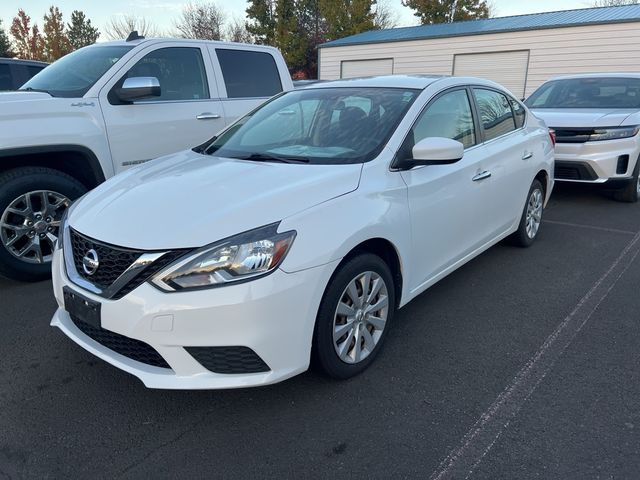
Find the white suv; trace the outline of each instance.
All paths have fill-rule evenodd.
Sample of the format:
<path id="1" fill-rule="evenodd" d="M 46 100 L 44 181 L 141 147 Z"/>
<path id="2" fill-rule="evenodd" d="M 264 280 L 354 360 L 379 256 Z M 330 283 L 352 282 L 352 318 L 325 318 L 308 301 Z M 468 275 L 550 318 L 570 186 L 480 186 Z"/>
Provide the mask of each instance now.
<path id="1" fill-rule="evenodd" d="M 128 40 L 97 44 L 69 54 L 45 69 L 25 84 L 19 91 L 0 93 L 0 274 L 19 280 L 40 280 L 50 275 L 50 262 L 62 214 L 71 202 L 106 179 L 135 165 L 203 143 L 219 131 L 272 96 L 293 87 L 285 62 L 278 50 L 272 47 L 197 40 L 145 39 L 132 35 Z"/>
<path id="2" fill-rule="evenodd" d="M 547 125 L 555 131 L 557 143 L 556 152 L 555 179 L 561 181 L 601 184 L 606 188 L 615 190 L 615 198 L 629 203 L 638 201 L 640 190 L 639 164 L 640 149 L 640 74 L 611 74 L 603 73 L 560 77 L 546 82 L 527 99 L 526 104 L 534 114 L 545 121 Z"/>
<path id="3" fill-rule="evenodd" d="M 256 386 L 280 381 L 308 369 L 311 356 L 322 370 L 338 379 L 353 376 L 369 366 L 379 351 L 396 311 L 435 282 L 507 236 L 526 247 L 538 236 L 544 205 L 553 188 L 553 145 L 547 128 L 499 85 L 478 79 L 392 76 L 317 84 L 280 95 L 241 119 L 203 147 L 159 159 L 120 175 L 95 189 L 70 208 L 53 264 L 54 291 L 59 307 L 51 323 L 84 348 L 114 365 L 139 377 L 148 387 L 193 389 Z"/>

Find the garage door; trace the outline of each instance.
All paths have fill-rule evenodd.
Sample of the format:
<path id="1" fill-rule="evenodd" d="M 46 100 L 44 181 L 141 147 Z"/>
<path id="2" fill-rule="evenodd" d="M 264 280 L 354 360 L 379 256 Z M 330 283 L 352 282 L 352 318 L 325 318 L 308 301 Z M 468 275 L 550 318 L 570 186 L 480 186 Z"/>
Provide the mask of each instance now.
<path id="1" fill-rule="evenodd" d="M 472 76 L 484 78 L 494 81 L 501 84 L 510 90 L 519 98 L 524 97 L 527 72 L 529 60 L 529 50 L 521 50 L 523 51 L 500 52 L 454 55 L 454 63 L 453 74 L 460 76 Z"/>
<path id="2" fill-rule="evenodd" d="M 376 59 L 366 60 L 344 61 L 341 62 L 341 78 L 349 78 L 366 76 L 387 75 L 391 75 L 393 72 L 393 59 L 389 58 L 385 59 Z"/>

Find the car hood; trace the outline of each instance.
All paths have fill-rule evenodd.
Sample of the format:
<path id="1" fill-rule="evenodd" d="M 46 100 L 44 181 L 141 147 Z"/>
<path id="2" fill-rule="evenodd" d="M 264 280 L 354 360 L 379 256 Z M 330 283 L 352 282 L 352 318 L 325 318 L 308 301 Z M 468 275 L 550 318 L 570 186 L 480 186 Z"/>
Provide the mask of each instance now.
<path id="1" fill-rule="evenodd" d="M 0 92 L 0 104 L 7 102 L 11 102 L 20 101 L 20 102 L 47 99 L 53 98 L 47 93 L 42 92 L 26 91 L 7 91 L 3 92 Z"/>
<path id="2" fill-rule="evenodd" d="M 358 187 L 362 165 L 329 165 L 289 164 L 240 160 L 198 154 L 192 151 L 185 151 L 150 162 L 114 177 L 86 195 L 69 214 L 69 225 L 80 233 L 101 241 L 119 246 L 148 250 L 199 247 L 241 232 L 276 222 L 305 209 L 354 190 Z"/>
<path id="3" fill-rule="evenodd" d="M 532 109 L 533 114 L 537 117 L 542 119 L 550 128 L 571 128 L 594 127 L 609 127 L 620 126 L 625 119 L 636 112 L 636 110 L 622 109 L 594 109 L 590 110 L 584 109 Z"/>

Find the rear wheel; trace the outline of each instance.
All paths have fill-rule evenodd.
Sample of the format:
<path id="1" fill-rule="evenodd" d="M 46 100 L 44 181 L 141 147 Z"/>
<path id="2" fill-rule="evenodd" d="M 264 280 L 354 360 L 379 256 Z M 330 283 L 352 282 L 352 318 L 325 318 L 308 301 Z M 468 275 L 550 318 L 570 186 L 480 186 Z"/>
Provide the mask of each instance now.
<path id="1" fill-rule="evenodd" d="M 529 247 L 536 239 L 541 225 L 544 207 L 544 197 L 545 199 L 544 189 L 540 181 L 535 179 L 530 188 L 525 206 L 522 214 L 518 229 L 510 238 L 515 245 L 523 247 Z"/>
<path id="2" fill-rule="evenodd" d="M 73 200 L 85 193 L 87 189 L 75 179 L 57 170 L 39 167 L 25 167 L 8 171 L 0 174 L 0 274 L 12 279 L 22 281 L 36 281 L 48 278 L 51 272 L 50 264 L 55 246 L 62 216 Z"/>
<path id="3" fill-rule="evenodd" d="M 379 352 L 388 332 L 395 310 L 395 293 L 392 273 L 387 264 L 378 256 L 366 253 L 353 258 L 339 268 L 333 277 L 326 290 L 318 312 L 313 342 L 313 355 L 314 365 L 326 374 L 335 378 L 345 379 L 356 375 L 364 370 L 372 363 Z"/>

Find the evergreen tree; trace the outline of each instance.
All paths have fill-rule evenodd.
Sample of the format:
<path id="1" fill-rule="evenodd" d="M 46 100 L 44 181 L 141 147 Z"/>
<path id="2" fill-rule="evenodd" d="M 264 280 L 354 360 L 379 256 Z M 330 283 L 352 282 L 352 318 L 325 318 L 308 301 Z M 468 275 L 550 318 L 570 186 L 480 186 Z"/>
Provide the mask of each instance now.
<path id="1" fill-rule="evenodd" d="M 255 43 L 259 44 L 274 45 L 276 25 L 275 10 L 276 4 L 276 0 L 249 0 L 249 5 L 245 12 L 249 20 L 246 25 L 246 30 L 255 38 Z"/>
<path id="2" fill-rule="evenodd" d="M 490 9 L 486 0 L 402 0 L 402 5 L 415 10 L 414 15 L 419 17 L 423 24 L 450 23 L 456 21 L 462 21 L 488 18 L 490 15 Z"/>
<path id="3" fill-rule="evenodd" d="M 52 62 L 69 53 L 72 49 L 71 45 L 65 31 L 65 26 L 62 15 L 58 7 L 50 6 L 49 13 L 44 15 L 44 24 L 43 28 L 44 34 L 44 56 L 47 61 Z"/>
<path id="4" fill-rule="evenodd" d="M 2 22 L 0 19 L 0 57 L 13 57 L 13 52 L 11 47 L 11 43 L 7 34 L 2 26 Z"/>
<path id="5" fill-rule="evenodd" d="M 71 15 L 71 22 L 67 24 L 67 35 L 70 43 L 73 49 L 78 49 L 95 43 L 100 35 L 100 34 L 97 28 L 92 26 L 90 18 L 89 20 L 82 11 L 74 10 Z"/>

